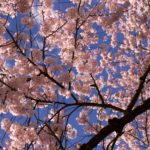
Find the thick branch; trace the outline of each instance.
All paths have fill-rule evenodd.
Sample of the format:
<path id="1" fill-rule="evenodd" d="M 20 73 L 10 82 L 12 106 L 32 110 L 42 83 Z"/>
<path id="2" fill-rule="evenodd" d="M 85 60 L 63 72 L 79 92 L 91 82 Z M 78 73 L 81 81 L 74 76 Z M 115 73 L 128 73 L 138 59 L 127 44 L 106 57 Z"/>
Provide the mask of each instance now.
<path id="1" fill-rule="evenodd" d="M 117 124 L 109 124 L 102 129 L 101 128 L 100 132 L 93 137 L 85 144 L 83 144 L 79 150 L 91 150 L 97 146 L 99 142 L 100 142 L 113 132 L 117 130 L 118 128 L 122 128 L 123 127 L 128 123 L 132 122 L 137 116 L 143 113 L 149 109 L 150 109 L 150 98 L 146 100 L 142 105 L 138 106 L 133 110 L 132 109 L 131 113 L 126 114 L 125 116 L 117 120 Z"/>
<path id="2" fill-rule="evenodd" d="M 127 108 L 127 113 L 128 111 L 129 113 L 130 109 L 131 111 L 137 101 L 140 94 L 142 90 L 147 76 L 150 71 L 150 64 L 149 64 L 143 75 L 140 77 L 139 85 L 134 95 L 131 99 L 131 101 Z"/>

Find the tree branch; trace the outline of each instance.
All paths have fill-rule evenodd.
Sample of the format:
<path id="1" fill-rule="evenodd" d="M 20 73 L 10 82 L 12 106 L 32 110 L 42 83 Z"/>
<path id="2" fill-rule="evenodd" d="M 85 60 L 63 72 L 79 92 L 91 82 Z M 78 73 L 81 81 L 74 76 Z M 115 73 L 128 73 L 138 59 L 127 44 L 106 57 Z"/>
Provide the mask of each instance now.
<path id="1" fill-rule="evenodd" d="M 150 71 L 150 64 L 149 64 L 143 75 L 140 77 L 139 85 L 134 95 L 131 99 L 131 101 L 127 108 L 127 111 L 125 112 L 129 112 L 131 109 L 132 111 L 132 109 L 137 101 L 140 94 L 142 90 L 147 76 Z"/>
<path id="2" fill-rule="evenodd" d="M 85 144 L 82 145 L 79 150 L 91 150 L 95 147 L 104 139 L 113 132 L 117 130 L 119 128 L 123 127 L 128 123 L 132 122 L 137 116 L 143 113 L 149 109 L 150 109 L 150 98 L 148 98 L 142 105 L 138 106 L 133 110 L 132 111 L 116 121 L 119 123 L 115 124 L 109 124 L 99 131 L 98 134 L 97 134 L 93 137 Z"/>
<path id="3" fill-rule="evenodd" d="M 103 106 L 105 104 L 104 99 L 102 95 L 99 90 L 98 85 L 97 85 L 95 80 L 92 74 L 93 73 L 90 74 L 92 79 L 94 83 L 94 85 L 97 91 L 99 97 L 102 102 Z"/>

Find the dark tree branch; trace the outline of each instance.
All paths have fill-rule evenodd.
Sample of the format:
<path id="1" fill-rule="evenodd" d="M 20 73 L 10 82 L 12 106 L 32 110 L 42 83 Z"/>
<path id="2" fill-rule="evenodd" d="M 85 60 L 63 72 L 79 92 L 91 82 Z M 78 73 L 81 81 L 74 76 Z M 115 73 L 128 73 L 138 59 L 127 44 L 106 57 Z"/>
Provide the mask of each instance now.
<path id="1" fill-rule="evenodd" d="M 106 150 L 110 150 L 109 149 L 113 150 L 114 147 L 118 139 L 123 133 L 122 131 L 121 133 L 117 133 L 116 137 L 108 144 Z M 111 148 L 110 149 L 110 147 L 111 147 Z"/>
<path id="2" fill-rule="evenodd" d="M 61 150 L 65 150 L 62 144 L 62 143 L 55 133 L 55 131 L 53 131 L 49 124 L 46 122 L 45 123 L 46 127 L 49 129 L 50 133 L 51 135 L 52 133 L 52 135 L 56 140 L 59 144 L 59 146 Z"/>
<path id="3" fill-rule="evenodd" d="M 93 137 L 85 144 L 82 145 L 79 150 L 91 150 L 97 146 L 100 142 L 113 132 L 117 130 L 119 129 L 117 128 L 121 128 L 123 127 L 127 124 L 131 122 L 139 115 L 150 109 L 150 98 L 148 98 L 142 105 L 138 106 L 133 110 L 132 111 L 116 121 L 119 123 L 115 124 L 109 124 L 99 131 L 98 134 L 97 134 Z"/>
<path id="4" fill-rule="evenodd" d="M 99 97 L 102 102 L 103 106 L 105 104 L 104 99 L 102 95 L 99 90 L 98 86 L 92 74 L 93 73 L 90 74 L 92 79 L 94 83 L 94 86 L 96 89 Z"/>
<path id="5" fill-rule="evenodd" d="M 0 82 L 7 87 L 13 91 L 17 91 L 17 89 L 16 89 L 13 87 L 12 87 L 2 80 L 0 78 Z"/>
<path id="6" fill-rule="evenodd" d="M 70 107 L 74 106 L 81 107 L 96 107 L 105 108 L 109 108 L 116 111 L 123 113 L 126 111 L 122 109 L 111 104 L 100 104 L 96 103 L 84 102 L 80 103 L 82 102 L 74 103 L 67 103 L 58 101 L 54 102 L 51 101 L 41 100 L 37 98 L 32 97 L 27 95 L 25 95 L 25 97 L 32 100 L 37 102 L 38 103 L 43 103 L 43 105 L 48 104 L 52 104 L 52 103 L 56 104 L 63 105 L 66 107 Z"/>
<path id="7" fill-rule="evenodd" d="M 149 64 L 143 75 L 140 77 L 139 85 L 136 91 L 135 92 L 134 96 L 131 98 L 131 102 L 129 104 L 127 108 L 127 112 L 126 110 L 127 114 L 131 109 L 132 111 L 132 109 L 137 101 L 140 94 L 144 86 L 145 81 L 147 76 L 150 71 L 150 64 Z"/>

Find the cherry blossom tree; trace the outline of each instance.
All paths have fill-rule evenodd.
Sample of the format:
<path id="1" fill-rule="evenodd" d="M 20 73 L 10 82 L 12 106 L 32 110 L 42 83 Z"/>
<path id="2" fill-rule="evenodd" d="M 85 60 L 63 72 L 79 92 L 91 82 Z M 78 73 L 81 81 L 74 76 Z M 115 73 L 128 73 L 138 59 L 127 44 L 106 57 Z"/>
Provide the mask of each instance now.
<path id="1" fill-rule="evenodd" d="M 106 150 L 116 149 L 117 150 L 124 150 L 128 149 L 135 150 L 148 150 L 150 146 L 150 45 L 150 0 L 144 0 L 58 0 L 1 0 L 0 5 L 0 95 L 1 131 L 1 149 L 14 150 L 29 150 L 33 149 L 38 150 L 91 150 L 95 148 Z"/>

